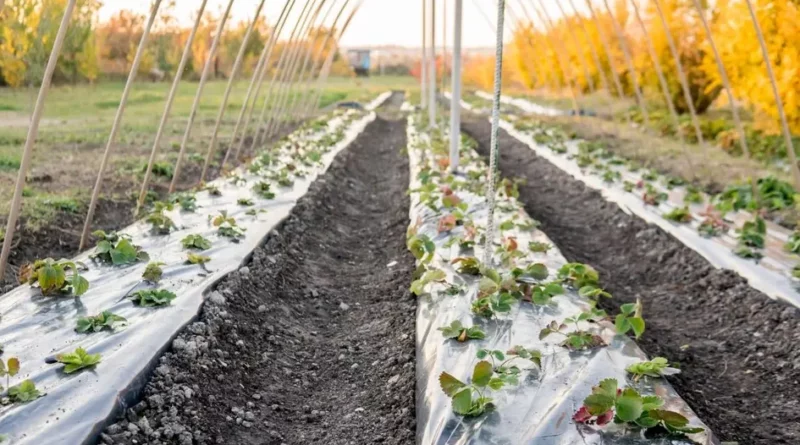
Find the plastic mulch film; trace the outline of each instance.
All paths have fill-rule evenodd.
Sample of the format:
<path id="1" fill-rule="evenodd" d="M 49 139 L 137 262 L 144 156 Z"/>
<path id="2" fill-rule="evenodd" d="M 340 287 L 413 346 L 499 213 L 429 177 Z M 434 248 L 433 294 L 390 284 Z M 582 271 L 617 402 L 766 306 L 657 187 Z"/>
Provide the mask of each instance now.
<path id="1" fill-rule="evenodd" d="M 446 280 L 426 285 L 418 301 L 417 322 L 417 443 L 426 445 L 463 444 L 553 445 L 572 444 L 667 444 L 690 443 L 687 439 L 645 439 L 641 433 L 610 424 L 603 429 L 574 422 L 572 418 L 594 386 L 605 378 L 616 378 L 619 384 L 633 387 L 643 394 L 656 394 L 665 400 L 664 409 L 676 411 L 687 417 L 692 425 L 705 427 L 705 432 L 690 436 L 697 443 L 708 445 L 719 443 L 666 381 L 659 378 L 634 381 L 627 376 L 625 367 L 648 358 L 628 336 L 616 335 L 610 322 L 580 326 L 601 336 L 608 345 L 582 352 L 571 352 L 559 345 L 560 339 L 549 337 L 539 340 L 539 331 L 553 320 L 561 320 L 590 309 L 589 302 L 570 289 L 544 306 L 523 302 L 514 304 L 510 312 L 490 319 L 472 315 L 471 304 L 478 292 L 478 277 L 458 273 L 450 261 L 459 256 L 483 257 L 477 242 L 474 251 L 460 251 L 458 242 L 447 248 L 448 241 L 465 235 L 465 226 L 456 226 L 453 230 L 439 232 L 438 225 L 445 212 L 436 211 L 421 201 L 421 171 L 426 167 L 437 170 L 428 149 L 426 135 L 416 132 L 413 116 L 409 121 L 408 134 L 412 192 L 410 218 L 418 236 L 425 235 L 437 246 L 430 267 L 445 271 Z M 439 376 L 446 372 L 467 383 L 478 360 L 475 355 L 482 348 L 506 351 L 517 345 L 541 351 L 541 368 L 523 360 L 516 362 L 523 370 L 517 385 L 494 391 L 486 389 L 496 406 L 495 410 L 476 417 L 463 417 L 454 413 L 451 399 L 440 389 Z M 544 233 L 529 226 L 533 222 L 516 199 L 499 196 L 496 213 L 499 232 L 494 244 L 498 245 L 502 237 L 515 237 L 519 246 L 528 246 L 530 240 L 552 244 Z M 464 219 L 471 219 L 479 229 L 485 227 L 488 211 L 486 198 L 459 188 L 456 195 L 468 206 Z M 438 329 L 447 325 L 458 319 L 465 327 L 478 326 L 486 333 L 485 339 L 460 342 L 445 339 Z M 559 268 L 568 262 L 555 247 L 544 253 L 528 253 L 516 263 L 520 268 L 532 263 L 545 263 L 552 279 Z M 486 167 L 473 150 L 462 147 L 460 170 L 466 175 L 485 174 Z M 507 272 L 509 268 L 494 264 L 500 272 Z M 458 286 L 461 291 L 454 295 L 453 286 Z M 494 254 L 493 262 L 498 263 L 500 255 Z"/>
<path id="2" fill-rule="evenodd" d="M 550 116 L 567 115 L 571 113 L 565 112 L 561 110 L 549 107 L 539 105 L 523 99 L 502 95 L 500 100 L 502 104 L 511 105 L 521 110 L 526 113 L 531 113 Z M 476 91 L 474 95 L 490 101 L 494 100 L 491 94 L 483 91 Z"/>
<path id="3" fill-rule="evenodd" d="M 212 196 L 209 191 L 196 192 L 197 209 L 193 212 L 167 211 L 178 228 L 167 235 L 152 235 L 147 224 L 140 220 L 119 232 L 132 236 L 132 242 L 148 253 L 151 261 L 165 263 L 163 277 L 157 287 L 174 292 L 178 296 L 168 306 L 157 308 L 136 307 L 127 296 L 133 291 L 153 287 L 142 280 L 145 261 L 123 268 L 94 263 L 89 257 L 93 248 L 75 258 L 90 267 L 82 274 L 90 283 L 89 291 L 80 297 L 43 297 L 38 289 L 21 286 L 0 297 L 0 342 L 6 347 L 2 358 L 19 357 L 22 371 L 10 381 L 12 385 L 31 378 L 44 396 L 28 403 L 7 405 L 0 408 L 0 432 L 9 444 L 58 444 L 73 445 L 94 442 L 103 428 L 122 409 L 134 403 L 161 355 L 180 330 L 197 317 L 204 299 L 215 294 L 207 292 L 215 283 L 240 266 L 271 230 L 283 220 L 317 177 L 326 171 L 336 154 L 346 147 L 376 117 L 374 112 L 337 110 L 324 129 L 297 131 L 268 154 L 269 161 L 259 156 L 248 169 L 238 169 L 234 175 L 211 182 L 222 195 Z M 78 346 L 102 356 L 102 361 L 92 369 L 65 375 L 61 363 L 45 364 L 46 357 L 74 351 Z M 75 332 L 77 318 L 96 314 L 107 310 L 126 318 L 127 326 L 115 332 L 105 331 L 89 334 Z M 182 248 L 181 241 L 188 234 L 200 234 L 212 242 L 212 248 L 197 253 L 211 257 L 204 269 L 197 265 L 185 264 L 189 250 Z M 238 243 L 219 235 L 208 219 L 225 211 L 245 231 Z M 267 181 L 275 193 L 274 199 L 264 199 L 252 189 L 260 181 Z M 291 185 L 279 186 L 274 174 L 292 163 Z M 374 109 L 379 101 L 369 105 Z"/>
<path id="4" fill-rule="evenodd" d="M 607 201 L 616 203 L 623 210 L 659 227 L 708 260 L 713 266 L 732 270 L 747 280 L 751 286 L 771 297 L 784 300 L 800 308 L 800 293 L 798 289 L 798 280 L 792 277 L 792 270 L 798 261 L 797 257 L 785 251 L 784 247 L 791 233 L 777 224 L 768 221 L 764 249 L 759 252 L 764 256 L 760 261 L 739 257 L 733 253 L 737 246 L 736 229 L 754 217 L 742 211 L 728 213 L 725 217 L 730 229 L 713 237 L 702 236 L 697 229 L 704 220 L 710 198 L 700 192 L 702 202 L 687 204 L 693 220 L 682 224 L 665 219 L 663 215 L 677 208 L 683 208 L 687 189 L 682 186 L 668 187 L 663 176 L 644 177 L 645 169 L 633 173 L 617 158 L 600 159 L 597 155 L 592 159 L 592 166 L 578 166 L 579 140 L 569 140 L 557 143 L 563 153 L 556 152 L 550 147 L 536 142 L 534 136 L 537 131 L 548 131 L 543 129 L 525 130 L 518 129 L 512 122 L 502 121 L 500 126 L 511 135 L 532 148 L 537 154 L 590 187 L 599 191 Z M 647 205 L 642 198 L 644 189 L 634 187 L 638 183 L 650 185 L 656 192 L 665 194 L 666 200 L 659 205 Z M 631 191 L 624 190 L 626 181 Z"/>

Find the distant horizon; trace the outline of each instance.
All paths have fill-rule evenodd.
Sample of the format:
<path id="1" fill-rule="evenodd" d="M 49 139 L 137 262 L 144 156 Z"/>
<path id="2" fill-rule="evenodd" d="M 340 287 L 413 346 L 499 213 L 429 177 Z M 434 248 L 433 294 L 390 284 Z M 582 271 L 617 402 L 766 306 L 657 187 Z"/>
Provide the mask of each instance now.
<path id="1" fill-rule="evenodd" d="M 361 8 L 355 16 L 340 43 L 342 47 L 350 48 L 359 47 L 392 46 L 419 50 L 421 46 L 421 0 L 365 0 Z M 486 16 L 475 6 L 477 1 L 486 0 L 464 0 L 462 48 L 469 50 L 480 50 L 494 47 L 494 24 L 488 22 L 489 17 L 494 17 L 494 2 L 488 2 L 484 9 Z M 125 9 L 144 15 L 149 14 L 150 2 L 131 4 L 130 0 L 105 0 L 99 12 L 99 19 L 104 22 L 119 11 Z M 173 12 L 181 26 L 191 26 L 195 17 L 198 2 L 191 0 L 177 0 Z M 231 8 L 230 23 L 236 23 L 251 19 L 258 2 L 254 0 L 235 0 Z M 283 2 L 267 1 L 261 16 L 266 16 L 268 23 L 275 23 L 280 14 Z M 442 9 L 443 1 L 439 0 L 437 4 L 436 17 L 437 24 L 436 39 L 437 49 L 442 47 Z M 206 10 L 220 15 L 227 4 L 224 0 L 208 0 Z M 452 29 L 453 2 L 447 2 L 447 35 L 445 41 L 452 42 Z M 300 9 L 298 2 L 290 16 L 290 20 L 298 15 Z M 510 35 L 510 30 L 506 27 L 506 40 Z M 288 35 L 286 28 L 281 36 Z"/>

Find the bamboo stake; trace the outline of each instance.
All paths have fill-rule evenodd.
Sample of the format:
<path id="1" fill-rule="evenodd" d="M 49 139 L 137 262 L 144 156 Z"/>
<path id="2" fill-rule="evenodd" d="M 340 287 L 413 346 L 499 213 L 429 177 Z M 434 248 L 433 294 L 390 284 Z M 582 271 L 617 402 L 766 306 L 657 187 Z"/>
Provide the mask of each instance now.
<path id="1" fill-rule="evenodd" d="M 71 16 L 77 0 L 69 0 L 64 11 L 43 76 L 42 81 L 34 107 L 23 151 L 8 218 L 0 258 L 0 281 L 5 276 L 5 272 L 21 205 L 22 194 L 27 174 L 29 170 L 34 144 L 38 134 L 38 129 L 44 108 L 44 104 L 52 78 L 63 44 Z"/>
<path id="2" fill-rule="evenodd" d="M 797 157 L 795 152 L 791 134 L 784 108 L 783 102 L 778 89 L 776 79 L 764 37 L 753 6 L 751 0 L 745 0 L 757 35 L 769 78 L 776 105 L 779 115 L 783 134 L 787 150 L 792 166 L 792 171 L 795 187 L 800 189 L 800 169 L 797 163 Z"/>
<path id="3" fill-rule="evenodd" d="M 197 115 L 197 111 L 206 81 L 215 57 L 218 45 L 231 8 L 234 0 L 229 0 L 225 11 L 219 22 L 203 69 L 190 112 L 184 134 L 174 168 L 173 177 L 169 189 L 170 194 L 174 192 L 180 175 L 183 159 L 189 139 L 194 121 Z"/>
<path id="4" fill-rule="evenodd" d="M 662 25 L 664 29 L 669 47 L 672 55 L 676 63 L 676 68 L 684 97 L 688 107 L 693 126 L 695 130 L 696 136 L 699 144 L 703 145 L 704 141 L 702 132 L 688 84 L 688 80 L 686 75 L 670 29 L 660 4 L 660 0 L 653 0 L 655 6 Z"/>
<path id="5" fill-rule="evenodd" d="M 261 68 L 257 82 L 257 86 L 252 101 L 252 105 L 249 109 L 242 132 L 242 136 L 237 147 L 235 155 L 235 159 L 239 160 L 242 149 L 248 132 L 248 128 L 253 116 L 260 94 L 261 89 L 268 70 L 273 51 L 277 44 L 279 36 L 282 31 L 284 26 L 288 20 L 289 14 L 293 8 L 296 0 L 292 0 L 285 4 L 281 15 L 272 30 L 268 46 L 268 52 L 264 63 Z M 251 147 L 255 145 L 252 139 Z"/>
<path id="6" fill-rule="evenodd" d="M 422 34 L 420 76 L 420 89 L 421 93 L 420 98 L 420 105 L 422 109 L 426 109 L 427 105 L 427 96 L 426 91 L 427 85 L 427 0 L 422 0 Z"/>
<path id="7" fill-rule="evenodd" d="M 200 177 L 200 184 L 204 183 L 214 153 L 220 126 L 226 110 L 231 91 L 238 75 L 239 69 L 242 63 L 252 31 L 261 13 L 265 0 L 261 0 L 258 5 L 252 19 L 247 28 L 240 48 L 233 65 L 231 71 L 214 126 Z"/>
<path id="8" fill-rule="evenodd" d="M 253 73 L 245 95 L 245 100 L 244 100 L 236 121 L 227 150 L 226 151 L 219 170 L 224 171 L 231 152 L 233 147 L 236 143 L 238 133 L 245 115 L 249 107 L 253 93 L 258 90 L 258 83 L 265 63 L 267 62 L 272 44 L 272 37 L 264 45 Z M 285 12 L 290 2 L 287 0 L 284 4 L 278 22 L 282 19 Z M 246 135 L 246 126 L 244 132 Z M 240 143 L 237 147 L 241 147 Z"/>
<path id="9" fill-rule="evenodd" d="M 625 61 L 630 72 L 635 94 L 641 110 L 645 125 L 649 126 L 650 122 L 644 98 L 638 81 L 636 72 L 629 49 L 625 41 L 625 37 L 620 26 L 617 21 L 609 5 L 607 0 L 603 0 L 603 2 L 611 20 L 614 29 L 619 41 L 620 47 L 623 53 Z M 591 0 L 587 0 L 588 4 Z"/>
<path id="10" fill-rule="evenodd" d="M 88 230 L 93 218 L 103 180 L 103 176 L 110 156 L 112 146 L 115 142 L 117 134 L 120 128 L 128 98 L 137 74 L 139 64 L 145 49 L 148 37 L 162 0 L 155 0 L 152 7 L 148 21 L 144 29 L 122 95 L 112 126 L 101 162 L 86 217 L 79 246 L 80 251 L 85 247 L 88 236 Z"/>

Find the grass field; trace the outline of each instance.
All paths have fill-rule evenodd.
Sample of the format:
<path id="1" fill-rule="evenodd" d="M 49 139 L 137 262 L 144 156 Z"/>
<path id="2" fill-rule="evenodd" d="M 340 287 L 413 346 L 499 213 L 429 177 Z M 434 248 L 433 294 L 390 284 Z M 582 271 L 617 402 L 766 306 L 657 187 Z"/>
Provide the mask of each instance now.
<path id="1" fill-rule="evenodd" d="M 80 214 L 86 207 L 124 86 L 124 82 L 109 82 L 92 85 L 55 86 L 49 92 L 24 195 L 23 216 L 26 227 L 34 231 L 53 220 L 61 212 Z M 109 199 L 126 200 L 138 188 L 170 86 L 168 82 L 155 83 L 143 81 L 136 83 L 131 92 L 104 182 L 104 192 Z M 31 112 L 38 90 L 32 89 L 0 89 L 0 221 L 5 218 L 16 178 Z M 170 166 L 175 163 L 198 83 L 182 82 L 179 87 L 165 132 L 160 144 L 157 160 L 164 168 L 154 178 L 155 186 L 169 184 Z M 391 88 L 414 88 L 413 78 L 389 77 L 366 78 L 330 78 L 322 94 L 321 109 L 343 100 L 366 101 Z M 207 82 L 187 148 L 187 166 L 200 163 L 205 154 L 227 81 L 216 80 Z M 220 157 L 227 145 L 246 94 L 248 81 L 240 80 L 232 90 L 218 137 L 220 147 L 216 148 Z M 267 89 L 266 84 L 262 90 L 262 98 Z"/>

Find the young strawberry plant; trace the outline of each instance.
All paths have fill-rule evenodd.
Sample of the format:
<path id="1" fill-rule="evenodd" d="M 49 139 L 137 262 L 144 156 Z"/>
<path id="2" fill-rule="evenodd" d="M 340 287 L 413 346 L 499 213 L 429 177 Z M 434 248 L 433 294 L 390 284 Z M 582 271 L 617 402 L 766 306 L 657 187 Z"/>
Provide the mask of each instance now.
<path id="1" fill-rule="evenodd" d="M 6 376 L 6 386 L 9 387 L 10 385 L 10 378 L 15 376 L 18 374 L 20 367 L 20 363 L 18 359 L 14 357 L 10 357 L 5 363 L 0 359 L 0 377 Z M 0 391 L 2 391 L 2 385 L 0 385 Z"/>
<path id="2" fill-rule="evenodd" d="M 190 212 L 194 212 L 197 208 L 197 202 L 195 194 L 192 192 L 179 192 L 170 196 L 170 202 L 173 204 L 178 204 L 183 211 Z"/>
<path id="3" fill-rule="evenodd" d="M 252 199 L 248 198 L 240 198 L 237 200 L 237 204 L 243 206 L 252 206 L 254 205 L 254 201 Z"/>
<path id="4" fill-rule="evenodd" d="M 729 227 L 722 218 L 714 214 L 708 214 L 698 227 L 698 233 L 702 236 L 708 238 L 720 236 L 723 233 L 727 232 Z"/>
<path id="5" fill-rule="evenodd" d="M 152 283 L 158 283 L 163 275 L 163 270 L 161 266 L 166 265 L 166 263 L 160 262 L 151 262 L 147 264 L 147 265 L 142 275 L 142 278 Z"/>
<path id="6" fill-rule="evenodd" d="M 608 318 L 604 310 L 596 309 L 580 313 L 576 316 L 566 318 L 560 323 L 553 321 L 539 333 L 539 339 L 542 340 L 552 334 L 558 334 L 565 338 L 559 345 L 571 350 L 576 351 L 594 348 L 601 346 L 605 346 L 605 342 L 599 335 L 580 329 L 579 322 L 596 322 Z M 568 329 L 570 324 L 574 325 L 575 330 L 569 332 Z"/>
<path id="7" fill-rule="evenodd" d="M 151 231 L 156 234 L 169 234 L 172 230 L 177 228 L 172 219 L 167 216 L 164 212 L 173 210 L 173 204 L 159 201 L 154 203 L 154 207 L 144 220 L 151 225 Z"/>
<path id="8" fill-rule="evenodd" d="M 220 190 L 217 186 L 213 185 L 207 185 L 202 189 L 208 192 L 210 196 L 218 197 L 223 195 L 222 194 Z"/>
<path id="9" fill-rule="evenodd" d="M 71 374 L 80 370 L 94 366 L 101 362 L 101 354 L 98 353 L 94 354 L 90 354 L 79 346 L 74 352 L 70 353 L 58 354 L 56 357 L 56 361 L 65 365 L 63 371 L 67 374 Z"/>
<path id="10" fill-rule="evenodd" d="M 691 222 L 693 218 L 687 206 L 680 208 L 677 207 L 666 213 L 662 215 L 668 220 L 680 223 L 686 223 Z"/>
<path id="11" fill-rule="evenodd" d="M 586 397 L 582 406 L 573 416 L 574 422 L 591 425 L 604 426 L 613 421 L 617 424 L 623 424 L 629 428 L 646 430 L 645 437 L 662 436 L 679 436 L 703 432 L 703 428 L 691 427 L 687 418 L 679 413 L 661 409 L 665 401 L 656 395 L 643 396 L 632 388 L 619 388 L 616 379 L 605 379 L 592 389 L 592 394 Z"/>
<path id="12" fill-rule="evenodd" d="M 579 289 L 588 286 L 599 287 L 599 275 L 595 269 L 588 265 L 581 263 L 567 263 L 560 268 L 558 272 L 558 278 L 574 287 L 572 288 Z"/>
<path id="13" fill-rule="evenodd" d="M 424 289 L 428 284 L 433 283 L 442 282 L 446 280 L 446 275 L 444 271 L 437 269 L 432 269 L 427 271 L 419 278 L 413 281 L 410 288 L 411 292 L 418 296 L 422 296 L 425 292 Z"/>
<path id="14" fill-rule="evenodd" d="M 186 260 L 186 264 L 200 265 L 202 268 L 207 270 L 205 264 L 209 262 L 212 259 L 208 256 L 206 256 L 199 254 L 189 253 Z"/>
<path id="15" fill-rule="evenodd" d="M 623 187 L 624 191 L 628 192 L 632 192 L 634 189 L 636 185 L 633 182 L 626 180 L 623 183 Z"/>
<path id="16" fill-rule="evenodd" d="M 481 272 L 481 265 L 479 260 L 475 257 L 459 257 L 452 260 L 450 264 L 458 264 L 457 271 L 462 274 L 473 275 L 479 275 Z"/>
<path id="17" fill-rule="evenodd" d="M 271 190 L 271 186 L 269 182 L 264 181 L 260 181 L 254 185 L 253 189 L 258 195 L 260 197 L 264 199 L 274 199 L 276 195 Z"/>
<path id="18" fill-rule="evenodd" d="M 523 370 L 518 366 L 511 363 L 522 359 L 529 361 L 540 368 L 542 355 L 538 350 L 530 349 L 517 345 L 505 352 L 498 350 L 480 349 L 476 355 L 479 360 L 483 360 L 488 358 L 492 365 L 494 375 L 489 385 L 493 389 L 499 389 L 504 385 L 517 385 L 519 382 L 519 376 Z"/>
<path id="19" fill-rule="evenodd" d="M 471 311 L 475 314 L 489 319 L 497 313 L 506 313 L 510 311 L 513 304 L 517 302 L 517 298 L 510 292 L 505 290 L 501 290 L 486 296 L 479 298 L 473 301 L 471 305 Z"/>
<path id="20" fill-rule="evenodd" d="M 89 256 L 93 260 L 115 265 L 123 265 L 132 264 L 141 261 L 149 261 L 149 255 L 138 246 L 133 245 L 129 235 L 113 232 L 107 233 L 101 230 L 97 230 L 92 234 L 100 240 L 97 243 L 95 253 Z"/>
<path id="21" fill-rule="evenodd" d="M 533 304 L 540 305 L 548 305 L 554 297 L 564 294 L 564 289 L 560 284 L 556 282 L 539 284 L 531 286 L 530 296 L 530 300 Z"/>
<path id="22" fill-rule="evenodd" d="M 206 250 L 212 248 L 212 243 L 206 238 L 199 234 L 189 234 L 181 240 L 182 246 L 187 249 L 191 249 Z"/>
<path id="23" fill-rule="evenodd" d="M 433 258 L 435 251 L 435 245 L 426 234 L 412 234 L 407 239 L 407 247 L 408 249 L 420 263 L 425 264 L 429 263 Z"/>
<path id="24" fill-rule="evenodd" d="M 104 311 L 97 315 L 79 318 L 77 321 L 76 331 L 80 333 L 90 333 L 99 332 L 105 329 L 110 330 L 115 330 L 127 321 L 124 317 L 115 314 L 109 311 Z"/>
<path id="25" fill-rule="evenodd" d="M 493 368 L 490 362 L 486 361 L 479 361 L 474 368 L 470 384 L 464 383 L 449 373 L 443 372 L 439 377 L 440 385 L 444 393 L 452 399 L 453 411 L 457 414 L 467 417 L 476 417 L 494 409 L 493 399 L 486 395 L 490 389 L 489 384 L 492 378 L 493 372 Z"/>
<path id="26" fill-rule="evenodd" d="M 153 307 L 169 305 L 177 296 L 172 292 L 162 289 L 145 289 L 134 292 L 129 296 L 135 304 L 142 307 Z"/>
<path id="27" fill-rule="evenodd" d="M 640 338 L 645 330 L 645 322 L 642 316 L 642 306 L 641 301 L 637 299 L 636 303 L 629 303 L 621 305 L 620 308 L 621 313 L 616 316 L 615 321 L 615 327 L 618 334 L 625 334 L 632 331 L 636 339 Z"/>
<path id="28" fill-rule="evenodd" d="M 703 204 L 704 200 L 703 196 L 700 190 L 693 186 L 688 186 L 686 189 L 686 193 L 683 199 L 684 204 Z"/>
<path id="29" fill-rule="evenodd" d="M 761 253 L 754 249 L 764 249 L 766 232 L 766 223 L 761 217 L 756 216 L 754 220 L 745 222 L 742 228 L 736 231 L 739 233 L 738 239 L 738 243 L 734 251 L 735 255 L 745 258 L 755 259 L 757 260 L 763 257 Z"/>
<path id="30" fill-rule="evenodd" d="M 645 204 L 656 206 L 664 202 L 668 199 L 668 195 L 655 189 L 651 184 L 645 184 L 645 191 L 642 198 Z"/>
<path id="31" fill-rule="evenodd" d="M 530 251 L 534 253 L 545 253 L 549 251 L 553 246 L 548 243 L 535 241 L 531 241 L 528 246 Z"/>
<path id="32" fill-rule="evenodd" d="M 447 339 L 454 339 L 461 343 L 471 339 L 485 339 L 485 333 L 479 328 L 475 326 L 469 328 L 462 325 L 462 323 L 458 320 L 454 320 L 449 325 L 436 329 L 442 332 L 442 335 Z"/>
<path id="33" fill-rule="evenodd" d="M 800 231 L 796 230 L 790 235 L 788 240 L 784 246 L 785 251 L 797 254 L 800 254 Z"/>
<path id="34" fill-rule="evenodd" d="M 634 376 L 634 381 L 638 381 L 643 377 L 651 377 L 656 378 L 664 376 L 673 375 L 680 373 L 679 369 L 669 366 L 669 363 L 667 359 L 662 357 L 657 357 L 649 361 L 637 362 L 626 367 L 626 371 Z"/>
<path id="35" fill-rule="evenodd" d="M 82 263 L 63 260 L 56 261 L 50 258 L 42 260 L 37 260 L 32 264 L 27 264 L 20 269 L 19 278 L 20 282 L 29 284 L 40 288 L 43 295 L 47 296 L 58 295 L 64 295 L 81 296 L 89 289 L 89 282 L 79 274 L 81 269 L 86 270 L 86 267 Z M 68 270 L 72 273 L 67 277 Z"/>
<path id="36" fill-rule="evenodd" d="M 245 229 L 238 226 L 234 218 L 227 215 L 227 211 L 221 211 L 220 214 L 213 218 L 210 217 L 212 225 L 218 228 L 218 235 L 231 238 L 238 243 L 239 239 L 244 237 Z"/>
<path id="37" fill-rule="evenodd" d="M 8 396 L 11 403 L 26 403 L 34 400 L 42 396 L 41 392 L 36 387 L 34 381 L 27 379 L 16 385 L 8 388 Z"/>

